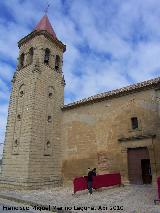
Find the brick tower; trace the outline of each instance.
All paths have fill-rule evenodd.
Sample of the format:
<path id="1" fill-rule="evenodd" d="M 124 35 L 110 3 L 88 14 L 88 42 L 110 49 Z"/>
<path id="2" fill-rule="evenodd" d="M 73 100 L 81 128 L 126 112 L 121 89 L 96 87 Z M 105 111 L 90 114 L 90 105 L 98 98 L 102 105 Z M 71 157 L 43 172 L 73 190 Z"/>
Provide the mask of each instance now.
<path id="1" fill-rule="evenodd" d="M 21 39 L 18 43 L 19 49 L 19 58 L 16 71 L 13 77 L 12 84 L 13 83 L 9 106 L 8 117 L 3 155 L 2 174 L 1 183 L 9 186 L 31 188 L 39 188 L 43 186 L 56 186 L 62 184 L 61 171 L 61 125 L 62 115 L 61 108 L 64 102 L 64 79 L 62 73 L 63 53 L 65 50 L 65 45 L 57 39 L 56 35 L 48 19 L 46 14 L 40 21 L 33 32 Z"/>

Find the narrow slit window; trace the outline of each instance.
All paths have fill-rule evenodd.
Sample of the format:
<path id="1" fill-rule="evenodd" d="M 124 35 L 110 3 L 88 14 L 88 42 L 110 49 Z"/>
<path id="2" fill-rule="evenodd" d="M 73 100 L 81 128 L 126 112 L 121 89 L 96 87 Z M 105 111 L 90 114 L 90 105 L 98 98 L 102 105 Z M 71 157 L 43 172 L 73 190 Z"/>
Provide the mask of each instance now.
<path id="1" fill-rule="evenodd" d="M 53 94 L 52 92 L 48 92 L 50 93 L 48 94 L 49 98 L 52 98 Z"/>
<path id="2" fill-rule="evenodd" d="M 47 145 L 46 143 L 48 149 L 49 147 L 50 149 L 50 141 L 47 141 Z"/>
<path id="3" fill-rule="evenodd" d="M 48 122 L 51 122 L 52 121 L 52 117 L 50 116 L 48 116 Z"/>
<path id="4" fill-rule="evenodd" d="M 47 141 L 44 146 L 44 155 L 46 156 L 50 156 L 52 151 L 51 145 L 50 141 Z"/>
<path id="5" fill-rule="evenodd" d="M 14 143 L 15 146 L 18 146 L 18 140 L 15 140 Z"/>
<path id="6" fill-rule="evenodd" d="M 18 121 L 22 120 L 21 119 L 21 115 L 19 113 L 17 116 Z"/>
<path id="7" fill-rule="evenodd" d="M 51 99 L 52 98 L 54 94 L 54 90 L 53 86 L 49 86 L 48 89 L 48 97 Z"/>
<path id="8" fill-rule="evenodd" d="M 137 117 L 132 117 L 131 120 L 132 129 L 137 129 L 138 127 L 138 121 Z"/>

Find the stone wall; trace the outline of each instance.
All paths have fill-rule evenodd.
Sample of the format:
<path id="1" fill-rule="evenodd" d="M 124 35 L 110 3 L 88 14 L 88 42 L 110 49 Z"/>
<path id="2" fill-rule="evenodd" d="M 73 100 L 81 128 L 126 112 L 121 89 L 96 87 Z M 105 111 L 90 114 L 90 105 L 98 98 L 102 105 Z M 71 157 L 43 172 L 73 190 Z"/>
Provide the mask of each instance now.
<path id="1" fill-rule="evenodd" d="M 23 43 L 20 47 L 20 56 L 23 52 L 25 55 L 24 65 L 21 69 L 18 63 L 16 72 L 13 79 L 13 86 L 9 105 L 8 118 L 5 141 L 3 156 L 2 177 L 1 182 L 12 185 L 21 185 L 27 187 L 37 187 L 47 185 L 58 185 L 62 183 L 61 172 L 61 121 L 62 114 L 61 107 L 63 106 L 64 96 L 64 83 L 62 73 L 63 50 L 46 37 L 43 35 L 38 35 L 28 41 Z M 34 48 L 33 62 L 29 65 L 27 59 L 30 47 Z M 48 64 L 44 64 L 45 48 L 50 48 L 50 59 Z M 55 61 L 56 55 L 59 55 L 61 64 L 59 71 L 55 70 Z"/>
<path id="2" fill-rule="evenodd" d="M 86 175 L 88 167 L 97 167 L 98 173 L 115 172 L 121 172 L 124 182 L 128 180 L 127 148 L 138 147 L 147 147 L 149 150 L 153 177 L 154 181 L 158 173 L 160 173 L 160 159 L 158 153 L 160 148 L 159 143 L 160 136 L 159 135 L 159 101 L 158 103 L 159 92 L 152 89 L 142 91 L 140 92 L 136 92 L 132 94 L 106 100 L 100 102 L 87 104 L 82 106 L 73 107 L 72 109 L 68 108 L 63 109 L 63 127 L 62 131 L 63 135 L 62 141 L 64 146 L 63 159 L 63 166 L 62 171 L 65 182 L 72 179 L 77 176 Z M 133 130 L 131 124 L 131 117 L 138 117 L 138 129 Z"/>

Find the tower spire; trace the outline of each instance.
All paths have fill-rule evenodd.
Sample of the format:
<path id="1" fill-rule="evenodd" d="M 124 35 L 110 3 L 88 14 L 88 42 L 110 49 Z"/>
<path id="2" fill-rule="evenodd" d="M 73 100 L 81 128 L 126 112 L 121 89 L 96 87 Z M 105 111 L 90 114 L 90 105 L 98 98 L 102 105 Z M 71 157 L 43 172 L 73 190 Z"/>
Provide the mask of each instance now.
<path id="1" fill-rule="evenodd" d="M 51 34 L 55 39 L 56 37 L 56 33 L 55 33 L 51 24 L 48 18 L 47 14 L 45 14 L 41 19 L 35 28 L 35 30 L 40 31 L 40 30 L 44 30 Z M 48 7 L 45 11 L 47 12 L 48 11 Z"/>
<path id="2" fill-rule="evenodd" d="M 35 30 L 40 31 L 40 30 L 44 30 L 51 34 L 55 39 L 56 37 L 56 33 L 55 33 L 51 24 L 48 18 L 47 13 L 48 15 L 48 10 L 50 6 L 50 4 L 47 0 L 47 5 L 44 11 L 44 15 L 39 22 L 35 28 Z"/>

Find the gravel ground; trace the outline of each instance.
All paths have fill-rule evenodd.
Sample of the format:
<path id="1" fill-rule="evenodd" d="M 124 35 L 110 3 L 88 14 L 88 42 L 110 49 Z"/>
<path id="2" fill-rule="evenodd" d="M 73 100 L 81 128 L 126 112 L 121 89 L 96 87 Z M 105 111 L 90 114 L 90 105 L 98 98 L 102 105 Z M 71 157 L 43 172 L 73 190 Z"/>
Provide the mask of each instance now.
<path id="1" fill-rule="evenodd" d="M 74 195 L 72 195 L 73 191 L 72 188 L 67 187 L 65 188 L 56 188 L 44 190 L 20 191 L 16 191 L 0 190 L 0 194 L 10 196 L 21 199 L 47 205 L 59 207 L 64 207 L 61 209 L 66 210 L 67 206 L 70 211 L 72 212 L 84 212 L 95 213 L 99 212 L 130 213 L 160 213 L 160 205 L 155 205 L 153 200 L 157 198 L 157 189 L 149 185 L 129 185 L 123 187 L 105 188 L 94 191 L 91 197 L 86 190 L 84 191 L 78 192 Z M 76 210 L 78 206 L 82 208 L 79 210 Z M 94 210 L 90 209 L 92 208 L 94 207 Z M 88 209 L 83 209 L 85 207 Z"/>

